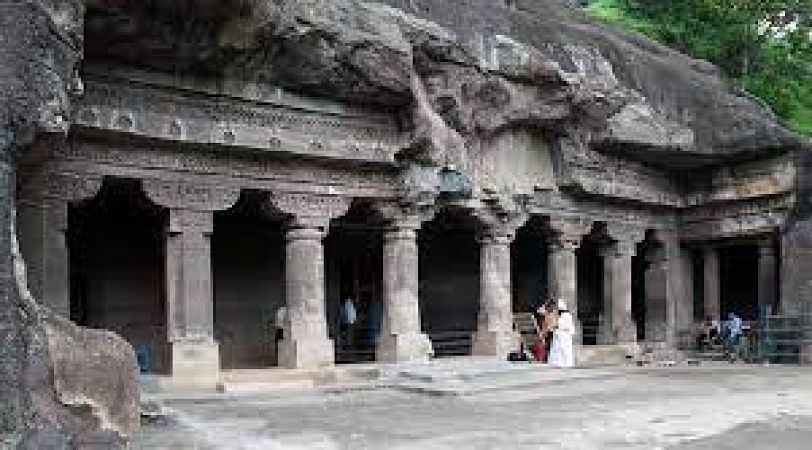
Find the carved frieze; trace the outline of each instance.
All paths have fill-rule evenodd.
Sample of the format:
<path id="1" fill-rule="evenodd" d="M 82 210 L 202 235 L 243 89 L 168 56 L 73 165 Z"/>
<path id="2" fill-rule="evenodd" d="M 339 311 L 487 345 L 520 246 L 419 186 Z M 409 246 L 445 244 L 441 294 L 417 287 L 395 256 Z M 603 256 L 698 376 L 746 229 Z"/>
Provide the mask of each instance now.
<path id="1" fill-rule="evenodd" d="M 93 79 L 88 79 L 86 95 L 75 106 L 75 123 L 80 126 L 170 141 L 242 147 L 265 151 L 279 151 L 320 157 L 393 163 L 395 155 L 408 137 L 399 132 L 393 115 L 372 111 L 360 117 L 350 116 L 334 111 L 320 111 L 247 99 L 235 96 L 148 84 L 132 83 L 125 79 L 113 80 Z"/>
<path id="2" fill-rule="evenodd" d="M 395 195 L 396 175 L 394 169 L 383 167 L 348 167 L 282 159 L 260 154 L 236 154 L 213 150 L 195 149 L 153 144 L 146 145 L 128 144 L 113 142 L 88 142 L 77 139 L 68 146 L 61 148 L 55 156 L 54 164 L 75 168 L 82 167 L 84 172 L 111 175 L 130 176 L 135 173 L 159 171 L 170 179 L 182 176 L 217 175 L 242 188 L 264 188 L 272 184 L 303 184 L 320 187 L 326 190 L 333 187 L 342 192 L 364 191 L 364 195 L 376 197 L 391 197 Z"/>

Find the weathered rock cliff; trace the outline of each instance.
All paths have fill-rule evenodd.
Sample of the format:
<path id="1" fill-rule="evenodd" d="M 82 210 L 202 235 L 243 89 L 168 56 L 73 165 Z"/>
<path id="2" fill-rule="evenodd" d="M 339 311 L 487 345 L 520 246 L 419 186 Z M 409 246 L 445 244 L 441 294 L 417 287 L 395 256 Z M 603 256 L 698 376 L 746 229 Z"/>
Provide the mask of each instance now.
<path id="1" fill-rule="evenodd" d="M 89 34 L 104 36 L 104 41 L 88 47 L 89 57 L 174 71 L 183 70 L 276 85 L 350 101 L 412 107 L 409 117 L 415 130 L 415 146 L 443 147 L 446 152 L 487 134 L 517 126 L 588 135 L 593 148 L 620 152 L 665 166 L 695 166 L 760 152 L 796 148 L 803 143 L 758 102 L 732 90 L 712 65 L 692 59 L 643 38 L 594 23 L 559 1 L 515 0 L 390 0 L 379 3 L 354 0 L 315 0 L 297 1 L 233 0 L 216 4 L 202 0 L 181 2 L 174 7 L 158 6 L 156 2 L 90 1 L 95 19 L 89 23 Z M 179 27 L 178 16 L 186 18 Z"/>
<path id="2" fill-rule="evenodd" d="M 33 449 L 58 448 L 115 447 L 138 428 L 138 397 L 135 360 L 130 345 L 111 333 L 80 329 L 41 306 L 28 293 L 21 256 L 17 250 L 14 223 L 15 166 L 22 154 L 38 136 L 63 134 L 68 130 L 69 96 L 77 82 L 76 70 L 82 51 L 84 4 L 80 1 L 20 1 L 0 3 L 0 447 Z"/>

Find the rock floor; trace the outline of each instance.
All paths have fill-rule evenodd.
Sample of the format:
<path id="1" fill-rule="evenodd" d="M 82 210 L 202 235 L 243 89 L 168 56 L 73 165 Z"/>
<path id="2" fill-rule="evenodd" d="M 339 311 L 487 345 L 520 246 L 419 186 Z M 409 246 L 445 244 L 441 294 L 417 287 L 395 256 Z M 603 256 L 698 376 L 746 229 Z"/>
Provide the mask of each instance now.
<path id="1" fill-rule="evenodd" d="M 553 382 L 548 375 L 544 382 L 532 387 L 499 389 L 463 396 L 435 396 L 383 388 L 364 390 L 313 390 L 198 397 L 163 401 L 169 416 L 165 423 L 146 424 L 133 447 L 139 449 L 459 449 L 525 448 L 530 449 L 727 449 L 756 448 L 807 449 L 812 441 L 812 368 L 739 366 L 695 367 L 602 369 L 593 376 L 583 377 L 585 369 L 559 371 Z"/>

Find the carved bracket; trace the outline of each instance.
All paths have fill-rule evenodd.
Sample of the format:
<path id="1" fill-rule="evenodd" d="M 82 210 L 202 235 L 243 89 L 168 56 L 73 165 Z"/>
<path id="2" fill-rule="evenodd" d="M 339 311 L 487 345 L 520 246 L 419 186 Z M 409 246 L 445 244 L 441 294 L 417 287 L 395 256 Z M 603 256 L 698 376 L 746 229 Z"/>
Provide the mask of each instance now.
<path id="1" fill-rule="evenodd" d="M 240 188 L 236 186 L 226 186 L 210 184 L 208 181 L 144 179 L 142 183 L 142 188 L 149 199 L 157 205 L 172 209 L 182 209 L 200 211 L 218 211 L 227 209 L 235 204 L 240 196 Z"/>

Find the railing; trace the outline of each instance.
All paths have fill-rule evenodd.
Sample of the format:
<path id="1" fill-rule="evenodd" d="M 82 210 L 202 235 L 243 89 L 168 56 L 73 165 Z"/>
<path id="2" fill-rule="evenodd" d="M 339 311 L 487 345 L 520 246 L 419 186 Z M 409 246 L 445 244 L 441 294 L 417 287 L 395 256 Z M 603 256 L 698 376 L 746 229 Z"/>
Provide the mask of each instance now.
<path id="1" fill-rule="evenodd" d="M 754 356 L 753 360 L 760 362 L 782 364 L 812 364 L 812 312 L 792 315 L 765 315 L 759 320 L 757 329 L 748 340 L 746 348 L 748 352 Z"/>

